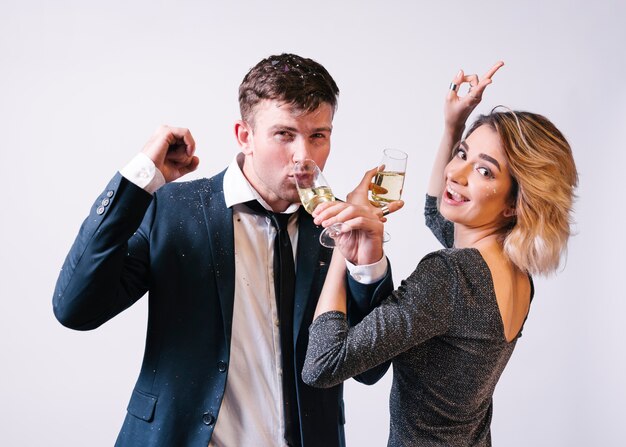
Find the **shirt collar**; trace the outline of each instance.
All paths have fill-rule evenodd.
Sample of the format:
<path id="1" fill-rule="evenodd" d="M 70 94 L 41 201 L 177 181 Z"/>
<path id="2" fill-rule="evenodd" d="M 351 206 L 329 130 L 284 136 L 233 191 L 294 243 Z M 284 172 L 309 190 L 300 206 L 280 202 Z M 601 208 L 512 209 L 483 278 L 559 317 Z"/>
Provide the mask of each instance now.
<path id="1" fill-rule="evenodd" d="M 258 200 L 266 209 L 271 211 L 271 207 L 269 206 L 252 186 L 245 177 L 241 169 L 243 163 L 244 153 L 239 153 L 234 158 L 228 167 L 224 175 L 223 184 L 223 188 L 225 201 L 227 208 L 252 200 Z M 294 213 L 299 208 L 300 204 L 293 202 L 283 213 Z"/>

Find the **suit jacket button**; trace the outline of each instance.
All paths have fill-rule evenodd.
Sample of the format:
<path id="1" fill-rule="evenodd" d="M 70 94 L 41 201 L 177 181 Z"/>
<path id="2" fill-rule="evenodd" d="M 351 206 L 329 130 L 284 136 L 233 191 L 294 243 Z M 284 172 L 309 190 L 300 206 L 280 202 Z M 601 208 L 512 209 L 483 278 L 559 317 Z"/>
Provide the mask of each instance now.
<path id="1" fill-rule="evenodd" d="M 104 198 L 101 203 L 102 206 L 107 207 L 110 202 L 111 201 L 107 198 Z"/>
<path id="2" fill-rule="evenodd" d="M 207 412 L 205 412 L 202 417 L 203 423 L 206 425 L 213 425 L 214 421 L 215 423 L 215 418 L 211 413 Z"/>
<path id="3" fill-rule="evenodd" d="M 103 206 L 99 206 L 96 211 L 96 212 L 98 215 L 102 215 L 104 213 L 105 209 Z"/>
<path id="4" fill-rule="evenodd" d="M 227 364 L 225 362 L 221 361 L 219 361 L 217 365 L 218 366 L 218 370 L 223 373 L 224 372 L 225 372 L 227 368 Z"/>
<path id="5" fill-rule="evenodd" d="M 110 198 L 114 195 L 114 191 L 113 190 L 108 190 L 110 191 L 107 191 L 106 195 L 109 199 Z"/>

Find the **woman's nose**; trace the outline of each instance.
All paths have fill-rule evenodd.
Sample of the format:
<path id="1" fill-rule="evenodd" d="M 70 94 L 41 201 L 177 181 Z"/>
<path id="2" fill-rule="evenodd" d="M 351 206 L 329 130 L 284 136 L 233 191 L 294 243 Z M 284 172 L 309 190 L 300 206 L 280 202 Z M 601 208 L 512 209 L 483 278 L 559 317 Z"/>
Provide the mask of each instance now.
<path id="1" fill-rule="evenodd" d="M 459 165 L 454 165 L 453 166 L 451 162 L 446 169 L 446 179 L 451 182 L 463 185 L 467 185 L 467 171 L 468 167 L 467 164 Z"/>

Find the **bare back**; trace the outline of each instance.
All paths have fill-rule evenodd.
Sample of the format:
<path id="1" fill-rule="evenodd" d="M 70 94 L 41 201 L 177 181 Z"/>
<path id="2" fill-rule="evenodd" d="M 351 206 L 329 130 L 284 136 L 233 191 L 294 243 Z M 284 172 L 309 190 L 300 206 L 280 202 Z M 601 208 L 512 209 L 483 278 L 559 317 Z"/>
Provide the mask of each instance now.
<path id="1" fill-rule="evenodd" d="M 505 337 L 508 342 L 514 340 L 522 327 L 528 313 L 530 304 L 531 288 L 529 277 L 510 262 L 499 246 L 490 245 L 478 248 L 491 273 L 496 299 L 502 320 Z"/>

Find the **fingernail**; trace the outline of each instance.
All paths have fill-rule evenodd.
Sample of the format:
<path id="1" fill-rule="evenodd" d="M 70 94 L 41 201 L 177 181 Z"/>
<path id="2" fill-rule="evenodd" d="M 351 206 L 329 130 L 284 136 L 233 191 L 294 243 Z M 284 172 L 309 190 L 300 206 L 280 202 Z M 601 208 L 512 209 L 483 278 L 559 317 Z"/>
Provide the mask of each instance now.
<path id="1" fill-rule="evenodd" d="M 457 78 L 461 76 L 462 74 L 462 69 L 460 69 L 456 76 Z"/>

